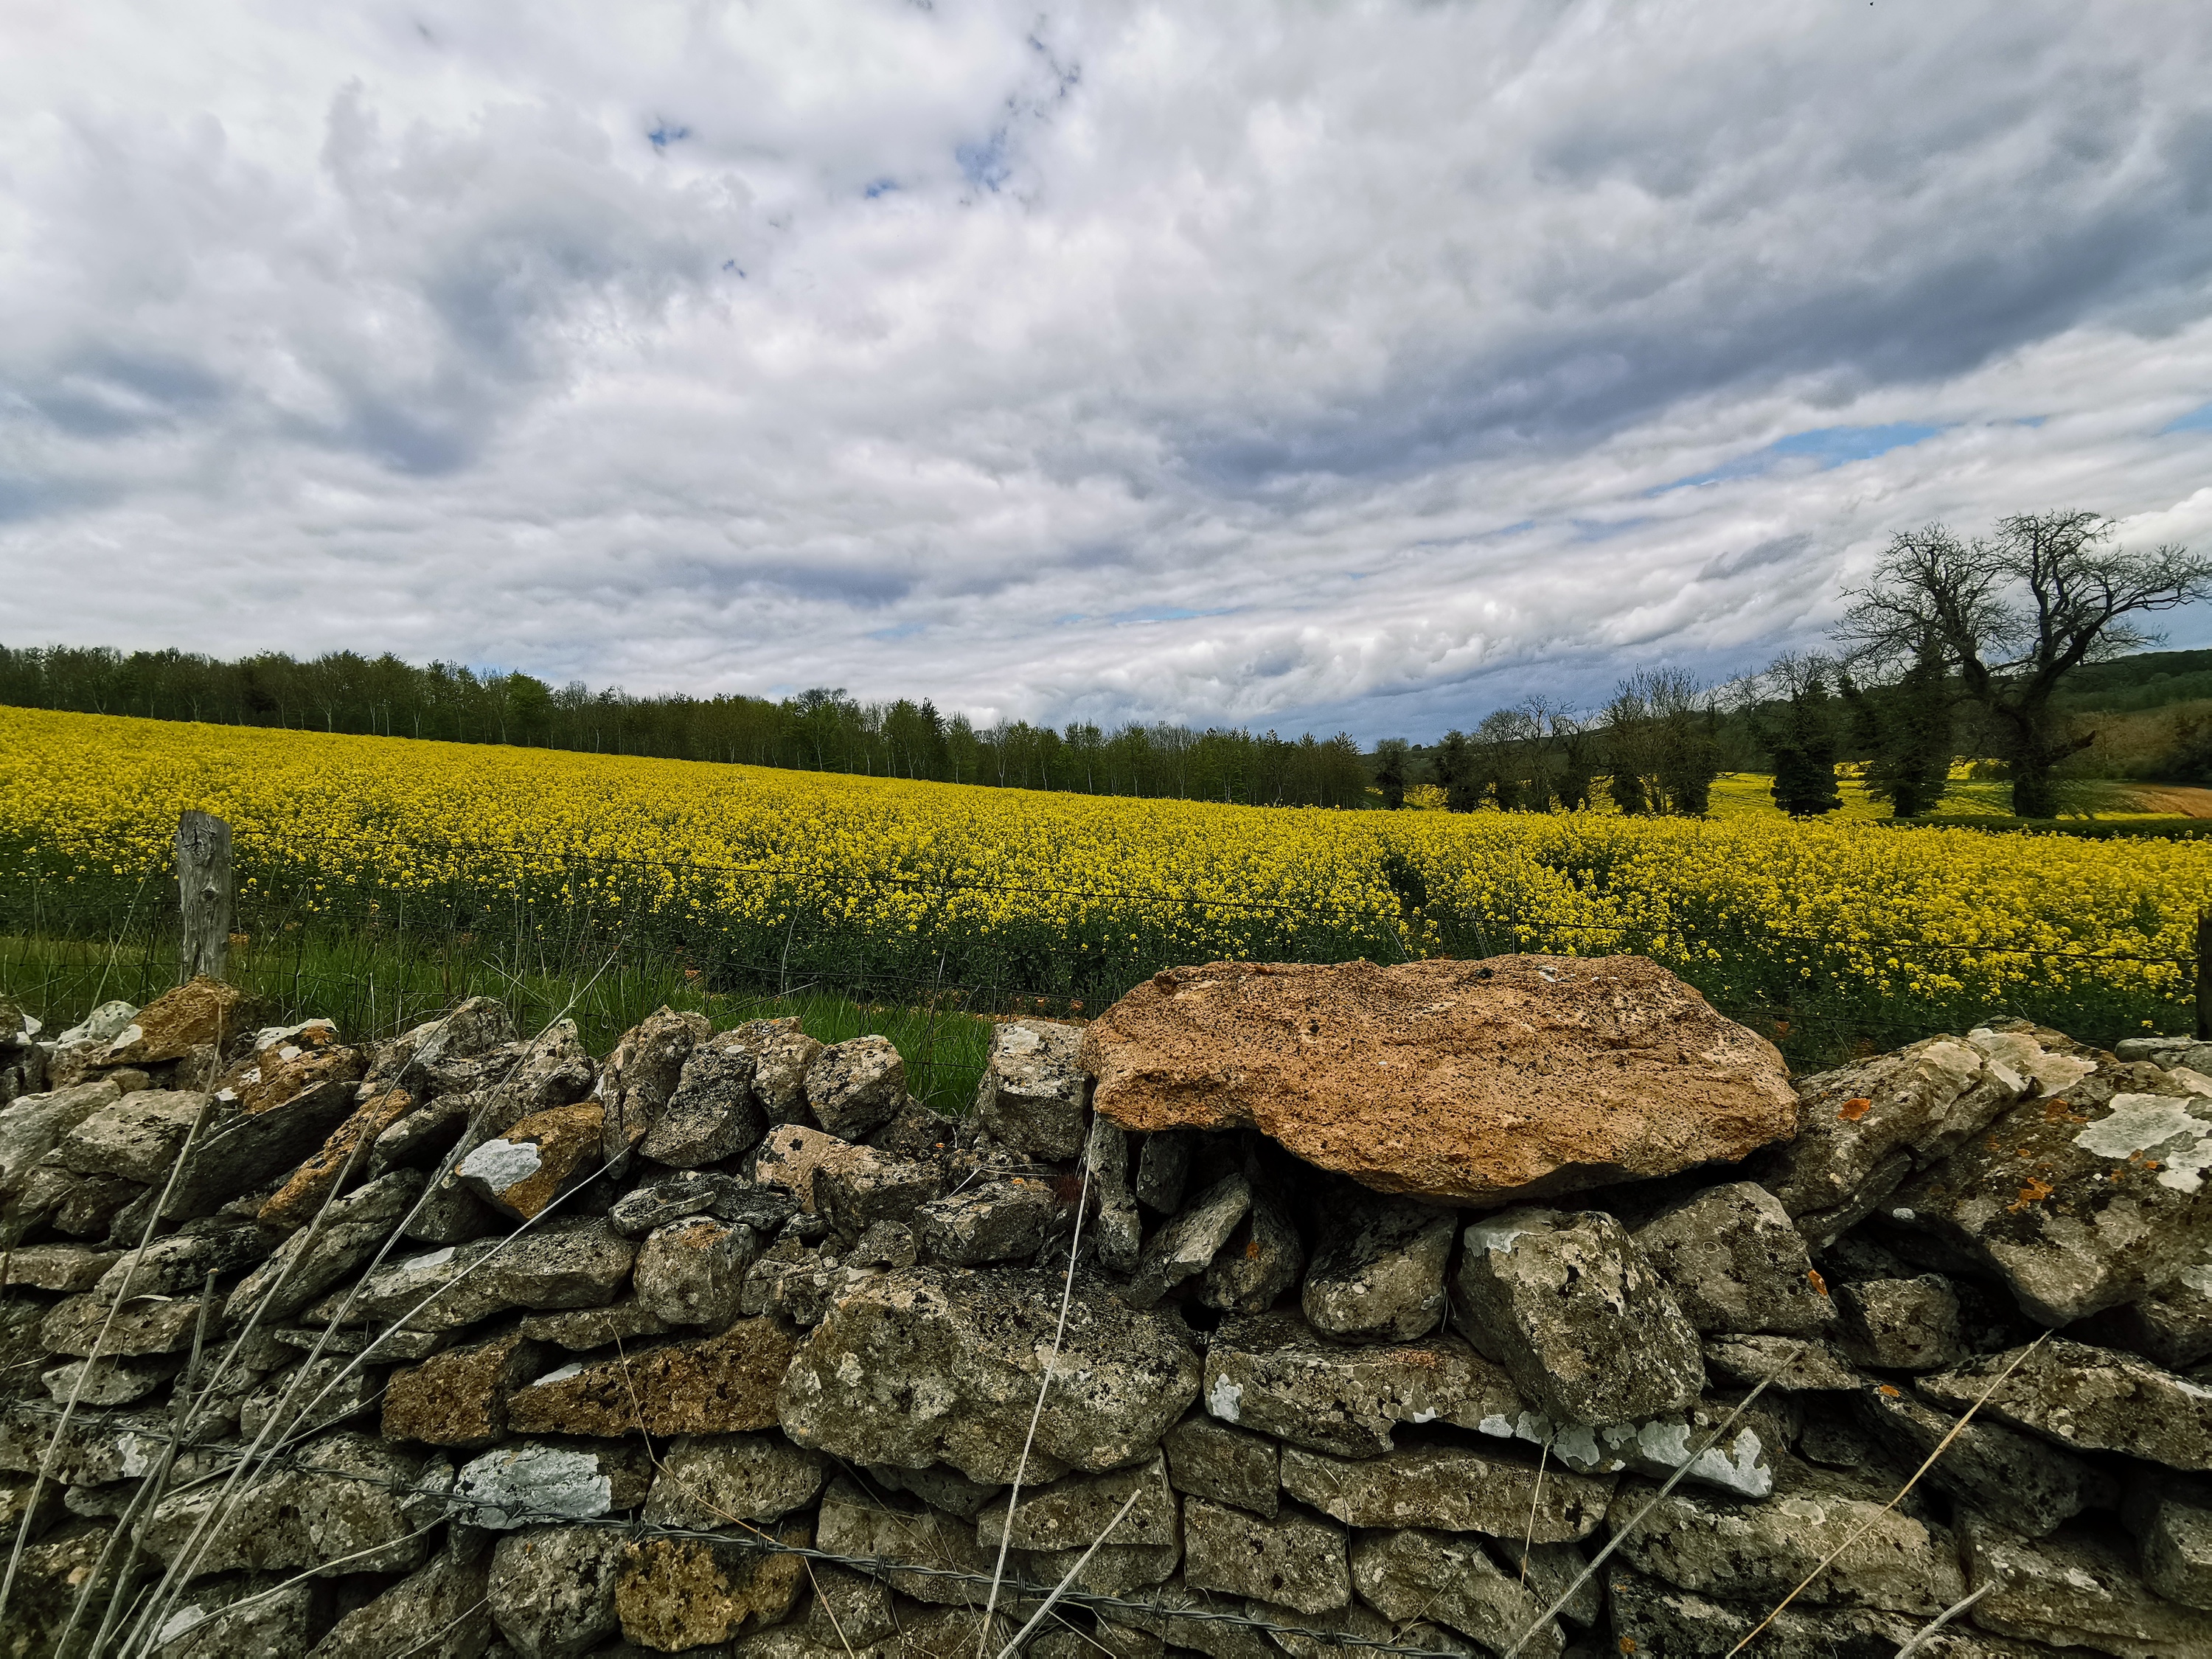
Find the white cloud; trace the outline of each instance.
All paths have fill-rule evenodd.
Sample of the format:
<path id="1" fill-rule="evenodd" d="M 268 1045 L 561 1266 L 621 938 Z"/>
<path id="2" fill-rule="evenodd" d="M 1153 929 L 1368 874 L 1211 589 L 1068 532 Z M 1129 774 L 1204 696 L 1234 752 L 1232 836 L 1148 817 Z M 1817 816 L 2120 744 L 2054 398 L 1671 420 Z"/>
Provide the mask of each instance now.
<path id="1" fill-rule="evenodd" d="M 0 98 L 0 638 L 437 654 L 649 689 L 923 690 L 980 714 L 1158 716 L 1427 733 L 1533 687 L 1592 697 L 1628 667 L 1660 658 L 1722 672 L 1816 630 L 1892 530 L 1939 516 L 1969 527 L 2020 507 L 2087 504 L 2161 539 L 2212 534 L 2211 432 L 2163 429 L 2212 397 L 2212 118 L 2202 112 L 2212 17 L 2158 3 L 1954 9 L 1602 4 L 1139 7 L 828 0 L 796 6 L 429 7 L 18 8 Z M 1847 437 L 1792 449 L 1792 434 L 1901 423 L 1932 434 L 1854 461 Z"/>

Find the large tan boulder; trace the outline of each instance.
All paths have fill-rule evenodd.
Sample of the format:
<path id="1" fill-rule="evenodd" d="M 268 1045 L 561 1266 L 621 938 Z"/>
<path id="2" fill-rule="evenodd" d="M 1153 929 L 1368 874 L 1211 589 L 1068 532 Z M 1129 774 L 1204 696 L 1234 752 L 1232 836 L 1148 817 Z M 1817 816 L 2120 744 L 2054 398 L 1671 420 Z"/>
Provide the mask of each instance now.
<path id="1" fill-rule="evenodd" d="M 1469 1206 L 1547 1197 L 1628 1178 L 1658 1177 L 1711 1160 L 1735 1160 L 1796 1130 L 1798 1104 L 1779 1053 L 1760 1036 L 1717 1013 L 1696 990 L 1647 958 L 1522 955 L 1474 962 L 1437 960 L 1391 966 L 1218 963 L 1169 969 L 1133 991 L 1088 1028 L 1082 1048 L 1097 1112 L 1127 1131 L 1255 1127 L 1312 1164 L 1348 1175 L 1372 1188 Z"/>

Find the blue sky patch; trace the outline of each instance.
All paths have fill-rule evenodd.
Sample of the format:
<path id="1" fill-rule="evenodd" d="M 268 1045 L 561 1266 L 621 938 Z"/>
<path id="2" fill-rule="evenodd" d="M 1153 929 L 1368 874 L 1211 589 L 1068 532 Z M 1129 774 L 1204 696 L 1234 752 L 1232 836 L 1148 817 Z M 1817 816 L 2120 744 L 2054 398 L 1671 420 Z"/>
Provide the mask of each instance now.
<path id="1" fill-rule="evenodd" d="M 1813 429 L 1790 435 L 1706 472 L 1683 477 L 1645 492 L 1654 495 L 1682 488 L 1700 486 L 1757 476 L 1790 459 L 1811 459 L 1819 471 L 1875 457 L 1894 449 L 1916 445 L 1947 428 L 1940 425 L 1910 421 L 1869 426 L 1842 426 Z"/>
<path id="2" fill-rule="evenodd" d="M 689 127 L 663 122 L 646 135 L 656 150 L 664 150 L 671 144 L 688 138 L 691 135 Z"/>
<path id="3" fill-rule="evenodd" d="M 2212 403 L 2208 403 L 2178 417 L 2161 429 L 2161 434 L 2178 432 L 2212 430 Z"/>

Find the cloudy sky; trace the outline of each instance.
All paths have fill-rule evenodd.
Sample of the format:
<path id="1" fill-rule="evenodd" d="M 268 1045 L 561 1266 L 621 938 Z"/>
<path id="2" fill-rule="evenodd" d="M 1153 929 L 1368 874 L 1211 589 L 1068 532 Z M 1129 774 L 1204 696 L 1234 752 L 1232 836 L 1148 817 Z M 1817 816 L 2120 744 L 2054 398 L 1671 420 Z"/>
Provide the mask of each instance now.
<path id="1" fill-rule="evenodd" d="M 1735 0 L 1161 6 L 941 0 L 596 5 L 10 3 L 0 70 L 0 641 L 437 656 L 640 690 L 922 693 L 979 716 L 1165 718 L 1428 736 L 1534 690 L 1595 701 L 1630 667 L 1664 661 L 1718 678 L 1814 637 L 1891 532 L 1937 518 L 1971 531 L 2005 511 L 2080 505 L 2114 514 L 2130 541 L 2212 539 L 2212 9 L 2178 4 Z M 2175 643 L 2212 642 L 2212 617 L 2181 617 Z"/>

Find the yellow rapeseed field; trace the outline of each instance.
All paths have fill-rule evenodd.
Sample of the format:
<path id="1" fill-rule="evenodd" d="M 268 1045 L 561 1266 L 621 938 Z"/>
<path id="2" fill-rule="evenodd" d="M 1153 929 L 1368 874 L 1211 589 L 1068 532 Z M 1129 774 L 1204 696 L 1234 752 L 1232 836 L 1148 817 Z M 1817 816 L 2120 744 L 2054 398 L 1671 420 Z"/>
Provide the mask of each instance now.
<path id="1" fill-rule="evenodd" d="M 1163 964 L 1218 956 L 1309 959 L 1638 949 L 1675 966 L 1729 1009 L 1786 1026 L 1800 1007 L 1845 1008 L 1852 1027 L 1886 1036 L 2009 1010 L 2110 1036 L 2179 1019 L 2198 908 L 2212 902 L 2212 846 L 2190 842 L 2076 839 L 1740 817 L 1698 821 L 1563 815 L 1335 812 L 1080 796 L 519 749 L 204 726 L 0 708 L 0 826 L 16 917 L 32 885 L 43 916 L 66 915 L 69 896 L 160 868 L 180 809 L 205 808 L 236 825 L 249 893 L 283 894 L 289 917 L 386 925 L 407 908 L 492 925 L 519 907 L 560 907 L 670 942 L 708 966 L 816 960 L 827 945 L 943 982 L 1109 995 Z"/>

